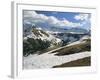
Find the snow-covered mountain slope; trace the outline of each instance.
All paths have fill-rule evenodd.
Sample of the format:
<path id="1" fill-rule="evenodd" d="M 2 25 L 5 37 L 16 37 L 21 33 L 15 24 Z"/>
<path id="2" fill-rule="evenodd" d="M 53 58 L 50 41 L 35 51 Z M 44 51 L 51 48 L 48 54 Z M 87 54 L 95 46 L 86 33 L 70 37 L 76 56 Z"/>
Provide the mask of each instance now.
<path id="1" fill-rule="evenodd" d="M 47 29 L 43 28 L 43 25 L 41 28 L 41 25 L 37 26 L 34 24 L 35 25 L 31 25 L 27 23 L 28 24 L 24 24 L 24 40 L 28 38 L 39 39 L 44 40 L 42 41 L 47 41 L 45 40 L 52 42 L 54 44 L 62 43 L 62 45 L 65 45 L 70 43 L 71 41 L 71 43 L 77 41 L 82 37 L 86 35 L 89 35 L 88 31 L 84 29 L 78 28 L 71 28 L 65 29 L 53 27 L 50 27 L 50 30 L 48 27 Z"/>
<path id="2" fill-rule="evenodd" d="M 87 42 L 83 41 L 90 38 L 86 36 L 84 37 L 78 41 L 72 43 L 68 45 L 55 49 L 45 53 L 43 53 L 40 55 L 36 54 L 32 54 L 26 57 L 24 57 L 23 65 L 24 63 L 23 67 L 24 65 L 24 69 L 31 69 L 46 68 L 52 68 L 53 66 L 60 65 L 64 63 L 66 63 L 80 59 L 82 59 L 86 57 L 90 57 L 91 56 L 91 52 L 90 51 L 86 51 L 77 53 L 77 52 L 72 54 L 59 56 L 55 55 L 56 54 L 60 53 L 58 51 L 63 49 L 68 48 L 71 46 L 78 45 L 79 44 L 83 44 Z"/>
<path id="3" fill-rule="evenodd" d="M 27 40 L 27 38 L 31 38 L 44 40 L 45 41 L 49 41 L 53 43 L 60 43 L 61 41 L 61 39 L 57 38 L 50 34 L 45 31 L 44 31 L 40 28 L 32 28 L 31 33 L 32 34 L 30 34 L 25 37 L 24 36 L 24 40 Z"/>

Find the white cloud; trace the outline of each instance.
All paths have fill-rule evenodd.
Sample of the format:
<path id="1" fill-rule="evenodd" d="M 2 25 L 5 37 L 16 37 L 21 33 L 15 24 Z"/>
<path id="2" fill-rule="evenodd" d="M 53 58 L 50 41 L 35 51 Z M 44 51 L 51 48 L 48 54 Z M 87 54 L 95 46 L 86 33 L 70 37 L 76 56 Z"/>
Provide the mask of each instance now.
<path id="1" fill-rule="evenodd" d="M 85 14 L 80 14 L 75 16 L 74 19 L 79 20 L 81 23 L 81 27 L 85 29 L 89 30 L 91 26 L 91 18 L 90 14 L 87 14 L 83 13 Z"/>
<path id="2" fill-rule="evenodd" d="M 39 14 L 34 11 L 24 11 L 24 20 L 25 24 L 27 22 L 33 23 L 31 24 L 38 23 L 46 23 L 51 26 L 55 26 L 59 27 L 57 26 L 62 27 L 66 27 L 64 26 L 73 27 L 78 27 L 82 25 L 79 23 L 75 23 L 71 22 L 64 18 L 63 20 L 60 20 L 53 16 L 47 16 L 43 14 Z M 80 19 L 78 16 L 75 18 Z"/>
<path id="3" fill-rule="evenodd" d="M 88 20 L 89 16 L 89 14 L 78 14 L 80 15 L 76 15 L 74 18 L 77 20 Z"/>
<path id="4" fill-rule="evenodd" d="M 48 17 L 42 14 L 38 14 L 34 11 L 24 11 L 24 20 L 26 20 L 32 23 L 43 22 L 47 20 L 48 18 Z"/>
<path id="5" fill-rule="evenodd" d="M 49 18 L 48 16 L 47 22 L 50 24 L 54 25 L 58 23 L 59 23 L 59 21 L 56 17 L 52 16 L 50 16 Z"/>

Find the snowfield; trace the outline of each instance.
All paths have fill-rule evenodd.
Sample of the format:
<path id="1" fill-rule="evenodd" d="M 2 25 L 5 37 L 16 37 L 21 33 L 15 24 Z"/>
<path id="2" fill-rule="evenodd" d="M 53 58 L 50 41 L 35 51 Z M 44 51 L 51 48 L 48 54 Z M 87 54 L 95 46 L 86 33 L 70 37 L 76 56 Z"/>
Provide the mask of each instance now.
<path id="1" fill-rule="evenodd" d="M 90 52 L 80 52 L 82 53 L 77 53 L 69 55 L 61 56 L 57 56 L 53 55 L 57 53 L 51 53 L 53 54 L 45 53 L 40 55 L 36 54 L 27 56 L 29 57 L 24 57 L 24 62 L 23 60 L 24 68 L 25 69 L 30 69 L 43 68 L 52 68 L 54 66 L 58 65 L 72 61 L 80 59 L 87 57 L 91 56 L 90 55 Z"/>

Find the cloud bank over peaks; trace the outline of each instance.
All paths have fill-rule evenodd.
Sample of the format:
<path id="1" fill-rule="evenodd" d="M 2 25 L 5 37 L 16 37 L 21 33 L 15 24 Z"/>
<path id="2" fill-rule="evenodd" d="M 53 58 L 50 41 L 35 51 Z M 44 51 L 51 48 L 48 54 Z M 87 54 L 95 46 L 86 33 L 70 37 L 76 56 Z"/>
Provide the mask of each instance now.
<path id="1" fill-rule="evenodd" d="M 24 23 L 30 22 L 29 23 L 33 24 L 37 23 L 36 24 L 40 23 L 44 23 L 45 25 L 45 23 L 49 25 L 49 26 L 62 27 L 62 28 L 66 26 L 71 27 L 78 27 L 82 25 L 79 23 L 75 23 L 71 22 L 64 18 L 62 19 L 64 20 L 60 20 L 58 19 L 54 16 L 47 16 L 43 14 L 39 14 L 34 11 L 24 11 Z"/>
<path id="2" fill-rule="evenodd" d="M 89 26 L 90 21 L 89 18 L 89 14 L 81 14 L 81 13 L 77 15 L 76 15 L 72 18 L 76 20 L 77 21 L 78 20 L 81 22 L 74 22 L 70 21 L 63 17 L 61 18 L 63 19 L 58 19 L 58 18 L 52 15 L 53 16 L 48 16 L 44 14 L 38 13 L 35 11 L 30 11 L 24 10 L 23 13 L 24 11 L 23 19 L 24 17 L 23 21 L 24 19 L 24 23 L 37 24 L 47 24 L 49 28 L 50 27 L 54 27 L 52 26 L 56 27 L 60 28 L 58 27 L 63 28 L 67 27 L 65 28 L 70 27 L 83 27 L 84 25 L 84 24 Z"/>

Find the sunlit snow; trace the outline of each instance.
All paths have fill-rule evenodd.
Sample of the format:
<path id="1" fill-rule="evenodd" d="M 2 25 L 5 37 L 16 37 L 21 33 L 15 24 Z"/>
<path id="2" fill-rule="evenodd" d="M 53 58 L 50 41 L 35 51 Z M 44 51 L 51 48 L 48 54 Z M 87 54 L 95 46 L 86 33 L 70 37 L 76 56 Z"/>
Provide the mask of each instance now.
<path id="1" fill-rule="evenodd" d="M 54 66 L 58 65 L 72 61 L 83 58 L 88 57 L 90 56 L 90 52 L 80 52 L 82 53 L 77 53 L 69 55 L 61 56 L 56 56 L 54 55 L 55 53 L 52 54 L 51 52 L 51 54 L 47 53 L 46 53 L 39 55 L 38 54 L 32 55 L 27 56 L 29 57 L 24 57 L 24 64 L 23 62 L 24 66 L 24 69 L 30 69 L 43 68 L 52 68 Z"/>

